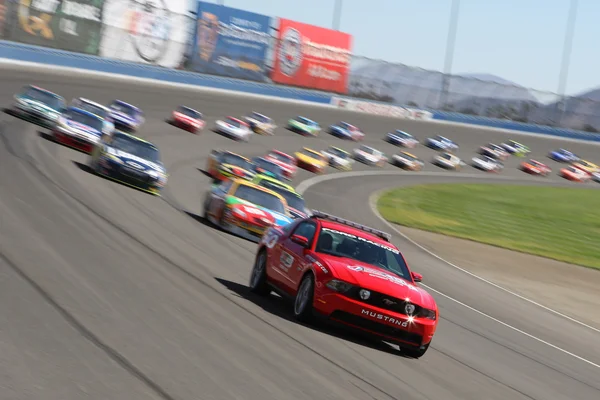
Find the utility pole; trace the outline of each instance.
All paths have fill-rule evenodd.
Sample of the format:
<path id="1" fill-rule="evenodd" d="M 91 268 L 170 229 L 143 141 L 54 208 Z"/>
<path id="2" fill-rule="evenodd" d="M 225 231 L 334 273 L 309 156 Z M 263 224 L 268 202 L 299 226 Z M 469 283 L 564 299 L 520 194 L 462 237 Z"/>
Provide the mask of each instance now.
<path id="1" fill-rule="evenodd" d="M 445 108 L 447 104 L 448 93 L 450 84 L 450 75 L 452 72 L 452 67 L 458 24 L 458 19 L 460 7 L 460 0 L 452 0 L 448 34 L 447 39 L 445 59 L 442 81 L 442 85 L 440 99 L 438 104 L 438 108 L 441 109 Z"/>

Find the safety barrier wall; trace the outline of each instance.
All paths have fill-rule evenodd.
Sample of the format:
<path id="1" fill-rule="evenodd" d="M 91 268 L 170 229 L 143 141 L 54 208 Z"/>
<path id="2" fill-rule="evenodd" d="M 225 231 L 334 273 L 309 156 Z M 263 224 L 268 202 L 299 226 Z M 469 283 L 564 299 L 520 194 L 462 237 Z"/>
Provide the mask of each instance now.
<path id="1" fill-rule="evenodd" d="M 110 59 L 29 45 L 20 44 L 8 41 L 0 41 L 0 58 L 83 69 L 101 72 L 132 76 L 176 83 L 188 84 L 212 88 L 305 101 L 347 109 L 352 109 L 345 104 L 340 106 L 340 98 L 351 102 L 366 102 L 362 100 L 344 97 L 321 92 L 294 88 L 201 74 L 144 64 L 140 64 Z M 419 110 L 434 120 L 497 128 L 546 135 L 592 141 L 600 141 L 600 134 L 586 132 L 484 117 L 479 117 L 451 112 L 444 112 L 433 110 Z M 368 102 L 375 105 L 390 106 L 386 103 Z M 395 115 L 388 115 L 404 118 L 407 116 Z"/>

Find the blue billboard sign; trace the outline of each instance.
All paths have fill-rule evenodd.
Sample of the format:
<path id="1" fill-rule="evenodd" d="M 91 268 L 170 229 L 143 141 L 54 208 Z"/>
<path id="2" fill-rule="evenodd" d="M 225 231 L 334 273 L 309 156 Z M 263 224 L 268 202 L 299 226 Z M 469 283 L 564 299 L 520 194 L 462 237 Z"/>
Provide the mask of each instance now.
<path id="1" fill-rule="evenodd" d="M 258 81 L 266 81 L 269 72 L 267 68 L 267 53 L 273 40 L 271 34 L 270 17 L 263 15 L 210 3 L 198 1 L 197 18 L 192 44 L 194 45 L 190 66 L 193 71 L 204 73 Z"/>

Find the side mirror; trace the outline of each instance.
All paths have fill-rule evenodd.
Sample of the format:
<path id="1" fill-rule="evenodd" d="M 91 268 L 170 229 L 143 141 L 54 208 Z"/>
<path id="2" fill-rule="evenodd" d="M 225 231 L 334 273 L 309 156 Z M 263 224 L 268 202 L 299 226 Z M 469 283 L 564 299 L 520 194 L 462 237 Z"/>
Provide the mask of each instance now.
<path id="1" fill-rule="evenodd" d="M 292 235 L 290 239 L 291 239 L 291 241 L 305 248 L 306 248 L 309 246 L 309 242 L 307 238 L 303 236 L 297 235 Z"/>
<path id="2" fill-rule="evenodd" d="M 421 274 L 414 272 L 411 273 L 411 274 L 414 281 L 417 282 L 422 282 L 423 276 Z"/>

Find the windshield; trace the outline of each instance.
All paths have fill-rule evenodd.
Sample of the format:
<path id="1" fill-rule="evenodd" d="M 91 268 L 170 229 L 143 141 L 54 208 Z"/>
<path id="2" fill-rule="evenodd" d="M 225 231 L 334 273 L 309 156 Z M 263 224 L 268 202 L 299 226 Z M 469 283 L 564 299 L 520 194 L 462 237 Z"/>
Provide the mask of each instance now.
<path id="1" fill-rule="evenodd" d="M 189 108 L 180 106 L 180 107 L 177 108 L 177 112 L 178 112 L 189 117 L 198 119 L 199 118 L 203 117 L 202 116 L 200 113 L 190 109 Z"/>
<path id="2" fill-rule="evenodd" d="M 233 195 L 238 198 L 247 201 L 251 203 L 282 214 L 285 214 L 285 208 L 283 203 L 278 197 L 259 189 L 245 185 L 240 185 L 238 187 Z"/>
<path id="3" fill-rule="evenodd" d="M 360 149 L 360 151 L 370 154 L 375 154 L 375 149 L 365 146 L 361 146 Z"/>
<path id="4" fill-rule="evenodd" d="M 224 121 L 228 124 L 232 126 L 237 128 L 241 127 L 241 123 L 240 122 L 236 120 L 231 118 L 228 118 Z"/>
<path id="5" fill-rule="evenodd" d="M 335 148 L 331 148 L 327 150 L 327 152 L 335 156 L 342 158 L 347 158 L 348 156 L 349 155 L 345 152 L 339 149 Z"/>
<path id="6" fill-rule="evenodd" d="M 301 154 L 307 155 L 307 156 L 318 159 L 322 159 L 323 158 L 322 154 L 306 149 L 301 150 Z"/>
<path id="7" fill-rule="evenodd" d="M 250 116 L 254 119 L 260 122 L 266 123 L 271 121 L 270 120 L 268 117 L 267 117 L 263 115 L 256 113 L 254 113 Z"/>
<path id="8" fill-rule="evenodd" d="M 281 175 L 283 172 L 281 167 L 269 161 L 262 158 L 257 158 L 253 160 L 253 161 L 255 165 L 255 169 L 256 169 L 260 168 L 273 173 L 277 175 Z"/>
<path id="9" fill-rule="evenodd" d="M 298 117 L 297 120 L 298 121 L 306 125 L 315 125 L 316 123 L 306 118 L 302 117 Z"/>
<path id="10" fill-rule="evenodd" d="M 252 170 L 253 168 L 253 164 L 249 161 L 245 159 L 241 156 L 229 153 L 227 153 L 223 155 L 222 164 L 227 164 L 235 166 L 241 168 L 245 170 Z"/>
<path id="11" fill-rule="evenodd" d="M 290 164 L 292 163 L 292 159 L 289 157 L 278 153 L 272 152 L 267 156 L 274 159 L 285 163 Z"/>
<path id="12" fill-rule="evenodd" d="M 435 139 L 439 141 L 449 141 L 448 139 L 442 136 L 437 136 Z"/>
<path id="13" fill-rule="evenodd" d="M 87 102 L 80 101 L 76 103 L 75 107 L 92 113 L 104 119 L 105 118 L 107 117 L 108 113 L 106 109 L 97 105 L 92 104 Z"/>
<path id="14" fill-rule="evenodd" d="M 316 248 L 317 252 L 338 257 L 343 257 L 355 260 L 384 269 L 406 280 L 411 281 L 410 273 L 408 267 L 399 251 L 390 245 L 381 244 L 376 242 L 356 235 L 327 228 L 322 228 L 319 237 Z"/>
<path id="15" fill-rule="evenodd" d="M 154 145 L 120 134 L 116 134 L 109 145 L 116 149 L 124 152 L 155 163 L 160 163 L 160 157 L 159 150 Z"/>
<path id="16" fill-rule="evenodd" d="M 89 115 L 72 110 L 70 110 L 64 114 L 64 117 L 69 120 L 88 126 L 99 131 L 102 131 L 103 123 L 101 119 L 94 115 Z"/>
<path id="17" fill-rule="evenodd" d="M 405 138 L 409 138 L 412 136 L 407 133 L 402 131 L 397 130 L 395 133 L 396 136 L 404 137 Z"/>
<path id="18" fill-rule="evenodd" d="M 22 96 L 34 100 L 38 101 L 58 111 L 64 104 L 63 99 L 56 95 L 33 87 L 28 87 L 22 95 Z"/>
<path id="19" fill-rule="evenodd" d="M 137 113 L 137 109 L 134 107 L 130 105 L 125 104 L 123 103 L 115 102 L 111 104 L 110 108 L 118 112 L 121 112 L 128 115 L 132 117 L 136 117 Z"/>
<path id="20" fill-rule="evenodd" d="M 400 153 L 400 156 L 412 161 L 417 161 L 418 159 L 417 157 L 410 155 L 406 153 Z"/>
<path id="21" fill-rule="evenodd" d="M 305 202 L 303 198 L 297 194 L 286 189 L 272 182 L 264 180 L 260 184 L 264 187 L 273 191 L 279 194 L 287 200 L 288 206 L 295 209 L 300 211 L 304 211 L 305 207 Z"/>
<path id="22" fill-rule="evenodd" d="M 452 155 L 451 155 L 447 153 L 444 153 L 440 155 L 440 157 L 447 160 L 451 160 L 452 159 Z"/>

